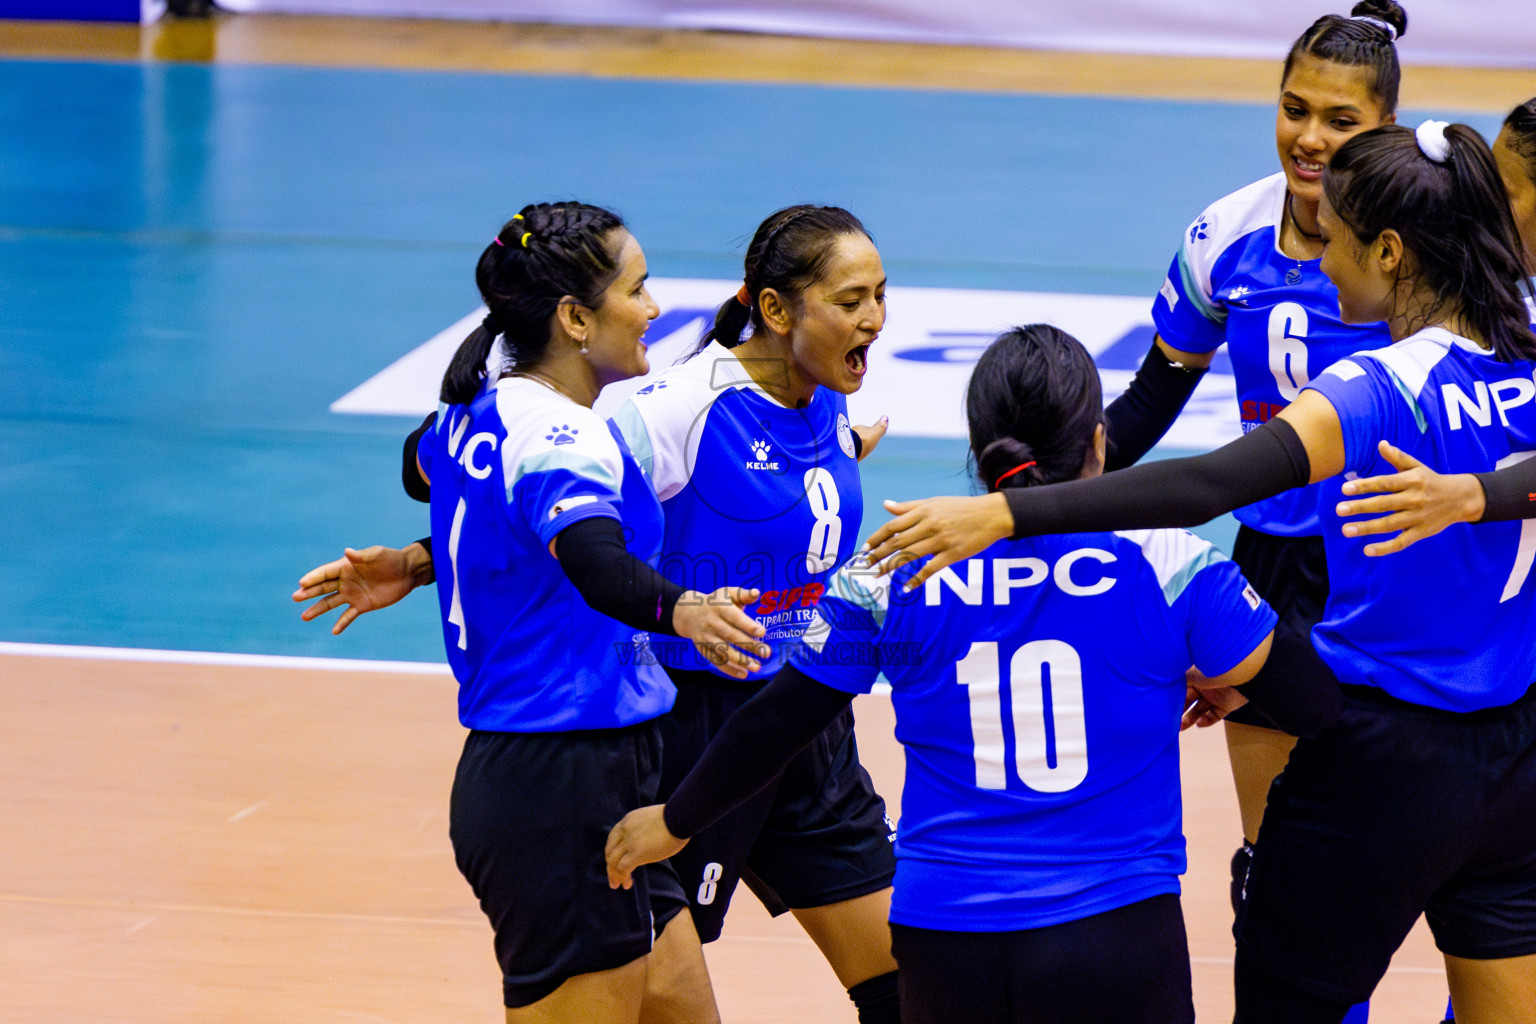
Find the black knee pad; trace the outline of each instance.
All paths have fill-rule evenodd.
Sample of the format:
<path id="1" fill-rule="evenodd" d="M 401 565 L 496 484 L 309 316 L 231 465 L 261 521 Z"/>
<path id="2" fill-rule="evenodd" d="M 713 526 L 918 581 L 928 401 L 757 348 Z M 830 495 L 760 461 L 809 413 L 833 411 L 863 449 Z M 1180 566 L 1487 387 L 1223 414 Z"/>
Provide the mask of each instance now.
<path id="1" fill-rule="evenodd" d="M 892 971 L 854 985 L 848 989 L 849 996 L 856 1007 L 860 1024 L 900 1024 L 900 1004 L 897 971 Z"/>
<path id="2" fill-rule="evenodd" d="M 1231 878 L 1230 898 L 1234 916 L 1242 904 L 1245 893 L 1247 878 L 1253 855 L 1253 846 L 1245 840 L 1235 852 L 1230 862 Z"/>

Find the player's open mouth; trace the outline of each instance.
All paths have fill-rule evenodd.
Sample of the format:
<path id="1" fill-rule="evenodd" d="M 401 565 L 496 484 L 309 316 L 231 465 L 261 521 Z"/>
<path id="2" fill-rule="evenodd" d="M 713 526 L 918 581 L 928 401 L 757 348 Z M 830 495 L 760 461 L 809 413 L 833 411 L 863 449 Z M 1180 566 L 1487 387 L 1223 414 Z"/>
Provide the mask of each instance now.
<path id="1" fill-rule="evenodd" d="M 845 355 L 845 363 L 856 376 L 862 376 L 867 370 L 867 356 L 869 344 L 857 347 Z"/>

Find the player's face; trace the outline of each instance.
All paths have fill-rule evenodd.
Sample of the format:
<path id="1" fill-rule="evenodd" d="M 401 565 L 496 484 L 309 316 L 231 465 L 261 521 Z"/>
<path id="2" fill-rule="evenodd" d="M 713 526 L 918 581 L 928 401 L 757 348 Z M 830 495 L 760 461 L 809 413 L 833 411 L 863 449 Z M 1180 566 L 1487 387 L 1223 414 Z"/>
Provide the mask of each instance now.
<path id="1" fill-rule="evenodd" d="M 1510 198 L 1512 211 L 1521 240 L 1526 272 L 1536 276 L 1536 181 L 1532 181 L 1530 164 L 1513 147 L 1510 129 L 1502 129 L 1493 146 L 1493 152 L 1499 172 Z"/>
<path id="2" fill-rule="evenodd" d="M 1320 200 L 1322 172 L 1334 153 L 1353 135 L 1391 122 L 1395 118 L 1384 114 L 1373 92 L 1374 72 L 1371 67 L 1345 65 L 1308 55 L 1298 57 L 1282 86 L 1276 124 L 1277 152 L 1292 195 L 1311 203 Z"/>
<path id="3" fill-rule="evenodd" d="M 637 241 L 626 231 L 622 231 L 617 255 L 618 273 L 603 294 L 603 300 L 592 312 L 591 324 L 587 338 L 588 357 L 601 385 L 642 375 L 648 371 L 648 360 L 642 338 L 650 322 L 659 315 L 659 308 L 646 287 L 648 271 L 644 255 Z"/>
<path id="4" fill-rule="evenodd" d="M 1319 266 L 1338 289 L 1341 321 L 1352 324 L 1371 323 L 1385 320 L 1390 316 L 1394 289 L 1394 279 L 1382 270 L 1373 256 L 1378 243 L 1362 243 L 1340 218 L 1324 195 L 1319 207 L 1318 224 L 1324 247 Z"/>
<path id="5" fill-rule="evenodd" d="M 867 351 L 882 329 L 885 317 L 886 278 L 879 254 L 871 240 L 862 234 L 844 234 L 837 239 L 822 275 L 804 288 L 797 303 L 790 338 L 790 356 L 801 379 L 848 395 L 860 389 L 867 366 Z"/>

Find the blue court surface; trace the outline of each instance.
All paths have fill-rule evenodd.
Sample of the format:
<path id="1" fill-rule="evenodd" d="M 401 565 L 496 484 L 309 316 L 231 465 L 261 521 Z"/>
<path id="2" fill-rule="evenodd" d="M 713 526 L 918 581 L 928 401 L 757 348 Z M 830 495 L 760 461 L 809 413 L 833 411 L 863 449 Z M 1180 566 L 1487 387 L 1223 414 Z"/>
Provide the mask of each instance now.
<path id="1" fill-rule="evenodd" d="M 257 67 L 0 61 L 0 524 L 0 640 L 440 662 L 436 603 L 422 594 L 334 639 L 318 624 L 303 624 L 288 597 L 300 573 L 352 544 L 403 543 L 426 532 L 425 508 L 403 497 L 397 469 L 407 417 L 332 413 L 329 405 L 474 308 L 473 263 L 498 226 L 525 202 L 573 197 L 610 206 L 626 216 L 658 277 L 721 279 L 721 300 L 733 291 L 746 238 L 767 212 L 803 200 L 848 206 L 869 225 L 897 286 L 1152 297 L 1184 228 L 1207 202 L 1275 169 L 1270 106 L 857 89 Z M 951 438 L 891 437 L 864 466 L 868 531 L 884 518 L 876 499 L 965 492 L 964 443 Z M 1130 370 L 1146 345 L 1114 347 Z M 1458 116 L 1492 135 L 1496 117 Z"/>

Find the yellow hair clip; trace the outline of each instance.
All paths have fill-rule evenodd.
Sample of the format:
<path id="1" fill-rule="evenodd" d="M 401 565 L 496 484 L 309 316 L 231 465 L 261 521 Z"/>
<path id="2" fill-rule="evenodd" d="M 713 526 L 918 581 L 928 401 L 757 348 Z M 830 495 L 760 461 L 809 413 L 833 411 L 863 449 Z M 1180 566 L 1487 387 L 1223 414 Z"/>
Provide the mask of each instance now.
<path id="1" fill-rule="evenodd" d="M 525 232 L 520 239 L 520 245 L 525 248 L 527 248 L 528 239 L 531 237 L 531 232 Z"/>

